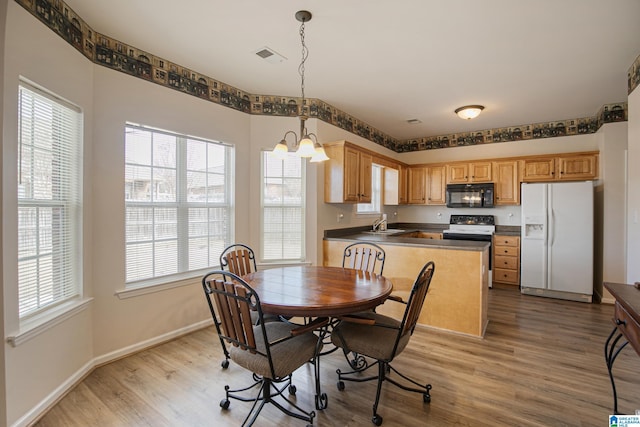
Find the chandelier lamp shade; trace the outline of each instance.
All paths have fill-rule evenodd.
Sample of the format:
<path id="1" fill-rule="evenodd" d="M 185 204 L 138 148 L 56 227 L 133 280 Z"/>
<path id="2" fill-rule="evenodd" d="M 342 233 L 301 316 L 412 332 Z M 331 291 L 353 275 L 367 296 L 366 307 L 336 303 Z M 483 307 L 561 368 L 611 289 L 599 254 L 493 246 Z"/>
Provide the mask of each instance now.
<path id="1" fill-rule="evenodd" d="M 472 119 L 476 117 L 481 113 L 485 106 L 479 105 L 468 105 L 456 109 L 455 112 L 460 118 L 468 120 Z"/>
<path id="2" fill-rule="evenodd" d="M 303 113 L 306 107 L 305 90 L 305 63 L 308 56 L 308 49 L 305 43 L 305 23 L 311 20 L 312 14 L 307 11 L 298 11 L 295 15 L 296 19 L 301 23 L 299 33 L 301 38 L 302 56 L 298 71 L 301 78 L 301 90 L 302 98 L 300 110 L 300 140 L 294 131 L 287 131 L 280 142 L 276 145 L 272 151 L 272 155 L 279 159 L 283 159 L 289 151 L 289 146 L 287 140 L 288 135 L 293 135 L 294 139 L 294 143 L 291 147 L 300 157 L 307 158 L 311 158 L 310 162 L 321 162 L 329 159 L 320 143 L 318 143 L 316 135 L 307 131 L 305 124 L 308 117 Z"/>

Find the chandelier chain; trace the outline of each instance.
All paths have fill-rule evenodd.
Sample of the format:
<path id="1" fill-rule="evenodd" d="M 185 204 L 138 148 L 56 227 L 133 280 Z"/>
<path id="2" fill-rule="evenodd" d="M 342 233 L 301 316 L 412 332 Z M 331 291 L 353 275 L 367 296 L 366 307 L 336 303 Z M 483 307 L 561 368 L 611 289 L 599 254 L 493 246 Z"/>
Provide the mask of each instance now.
<path id="1" fill-rule="evenodd" d="M 299 74 L 301 77 L 301 87 L 302 99 L 301 112 L 303 111 L 305 103 L 305 63 L 307 59 L 309 51 L 305 43 L 305 25 L 304 20 L 300 27 L 300 32 L 299 30 L 300 35 L 302 48 L 301 51 L 301 62 L 298 69 Z"/>

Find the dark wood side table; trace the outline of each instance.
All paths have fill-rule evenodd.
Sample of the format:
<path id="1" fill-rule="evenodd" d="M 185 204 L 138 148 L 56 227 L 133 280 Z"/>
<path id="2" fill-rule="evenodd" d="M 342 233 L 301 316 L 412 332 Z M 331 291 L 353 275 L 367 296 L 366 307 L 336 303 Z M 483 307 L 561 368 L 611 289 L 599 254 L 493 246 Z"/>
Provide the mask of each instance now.
<path id="1" fill-rule="evenodd" d="M 631 285 L 605 282 L 604 287 L 612 294 L 616 301 L 613 321 L 615 325 L 605 344 L 604 352 L 609 375 L 612 385 L 614 404 L 614 414 L 619 414 L 617 400 L 617 395 L 614 378 L 612 372 L 613 364 L 620 352 L 627 344 L 631 345 L 640 357 L 640 289 Z"/>

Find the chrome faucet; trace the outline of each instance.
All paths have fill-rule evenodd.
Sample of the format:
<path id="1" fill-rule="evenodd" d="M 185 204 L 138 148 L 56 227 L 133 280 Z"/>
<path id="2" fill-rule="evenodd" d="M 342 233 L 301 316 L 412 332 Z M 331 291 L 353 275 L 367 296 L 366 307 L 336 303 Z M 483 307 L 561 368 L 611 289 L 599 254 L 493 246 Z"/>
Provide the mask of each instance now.
<path id="1" fill-rule="evenodd" d="M 386 215 L 384 215 L 379 219 L 373 222 L 373 230 L 374 232 L 379 231 L 385 231 L 387 228 L 387 220 Z"/>

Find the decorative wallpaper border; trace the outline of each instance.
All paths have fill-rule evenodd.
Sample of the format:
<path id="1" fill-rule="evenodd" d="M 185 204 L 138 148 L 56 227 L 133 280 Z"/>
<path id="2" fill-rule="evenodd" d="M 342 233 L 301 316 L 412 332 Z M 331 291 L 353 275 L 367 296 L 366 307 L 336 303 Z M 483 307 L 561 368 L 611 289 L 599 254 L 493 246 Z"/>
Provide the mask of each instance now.
<path id="1" fill-rule="evenodd" d="M 532 124 L 404 140 L 399 140 L 336 108 L 319 99 L 311 98 L 306 99 L 306 105 L 301 105 L 302 98 L 271 95 L 255 95 L 146 52 L 94 31 L 89 25 L 61 0 L 14 0 L 94 63 L 249 114 L 296 117 L 303 114 L 311 118 L 316 118 L 397 152 L 408 152 L 462 146 L 594 133 L 605 123 L 627 121 L 627 103 L 605 104 L 596 116 L 583 118 Z M 640 83 L 640 55 L 628 71 L 628 89 L 630 94 Z"/>

